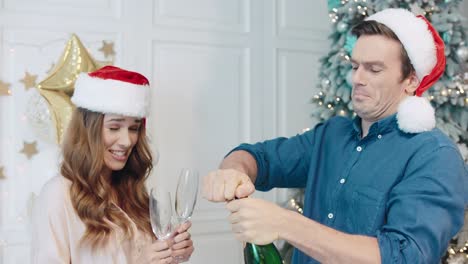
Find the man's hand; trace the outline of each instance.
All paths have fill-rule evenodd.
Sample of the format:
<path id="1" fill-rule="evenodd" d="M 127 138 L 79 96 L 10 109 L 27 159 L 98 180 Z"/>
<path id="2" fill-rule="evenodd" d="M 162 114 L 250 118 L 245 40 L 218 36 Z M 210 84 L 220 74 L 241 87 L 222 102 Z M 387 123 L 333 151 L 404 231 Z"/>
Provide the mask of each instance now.
<path id="1" fill-rule="evenodd" d="M 285 223 L 287 210 L 273 203 L 264 200 L 252 198 L 245 198 L 229 202 L 226 206 L 231 213 L 229 220 L 232 225 L 232 229 L 237 239 L 241 241 L 248 242 L 260 245 L 264 245 L 272 242 L 278 239 L 281 228 L 289 223 Z"/>
<path id="2" fill-rule="evenodd" d="M 203 188 L 202 193 L 204 198 L 210 201 L 217 202 L 221 202 L 230 201 L 236 198 L 242 198 L 247 197 L 252 194 L 256 190 L 250 178 L 246 174 L 234 169 L 221 169 L 219 170 L 213 171 L 203 178 Z"/>

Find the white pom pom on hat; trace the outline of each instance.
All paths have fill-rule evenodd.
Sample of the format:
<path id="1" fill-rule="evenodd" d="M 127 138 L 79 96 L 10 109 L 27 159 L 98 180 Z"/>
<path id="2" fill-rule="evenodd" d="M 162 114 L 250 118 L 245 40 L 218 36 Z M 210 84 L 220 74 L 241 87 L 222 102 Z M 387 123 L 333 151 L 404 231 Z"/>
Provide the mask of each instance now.
<path id="1" fill-rule="evenodd" d="M 399 128 L 403 131 L 409 133 L 418 133 L 432 130 L 435 126 L 436 123 L 435 118 L 435 111 L 428 100 L 424 98 L 415 96 L 409 96 L 402 101 L 399 105 L 397 115 L 397 120 Z"/>

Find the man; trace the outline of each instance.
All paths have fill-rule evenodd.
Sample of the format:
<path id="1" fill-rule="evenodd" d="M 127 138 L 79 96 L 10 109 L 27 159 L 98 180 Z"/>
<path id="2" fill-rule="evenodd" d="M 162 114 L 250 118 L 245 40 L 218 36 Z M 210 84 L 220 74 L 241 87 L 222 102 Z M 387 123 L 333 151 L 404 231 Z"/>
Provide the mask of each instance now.
<path id="1" fill-rule="evenodd" d="M 442 75 L 445 65 L 443 42 L 428 21 L 403 9 L 388 9 L 371 16 L 352 30 L 358 38 L 352 54 L 353 80 L 352 100 L 357 117 L 353 120 L 337 117 L 318 125 L 312 130 L 288 139 L 279 138 L 252 145 L 243 144 L 233 150 L 222 162 L 219 169 L 205 176 L 203 195 L 210 201 L 227 201 L 233 231 L 239 240 L 264 245 L 278 239 L 284 239 L 296 247 L 292 263 L 438 263 L 450 240 L 463 224 L 463 180 L 468 176 L 456 146 L 435 127 L 434 111 L 427 100 L 419 97 Z M 268 190 L 274 187 L 305 187 L 304 215 L 287 210 L 267 201 L 247 197 L 257 190 Z"/>

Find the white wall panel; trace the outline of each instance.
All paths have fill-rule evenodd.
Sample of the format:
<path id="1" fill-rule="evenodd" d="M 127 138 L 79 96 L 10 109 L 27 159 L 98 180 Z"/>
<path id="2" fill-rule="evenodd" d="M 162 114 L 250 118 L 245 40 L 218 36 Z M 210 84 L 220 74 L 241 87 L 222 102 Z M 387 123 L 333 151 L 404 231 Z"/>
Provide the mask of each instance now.
<path id="1" fill-rule="evenodd" d="M 322 12 L 327 10 L 327 1 L 295 0 L 276 0 L 277 4 L 277 18 L 276 22 L 278 35 L 282 37 L 286 37 L 304 39 L 323 39 L 323 37 L 327 32 L 330 26 L 327 12 Z"/>
<path id="2" fill-rule="evenodd" d="M 3 6 L 7 11 L 16 12 L 37 14 L 44 15 L 65 16 L 88 17 L 108 17 L 119 18 L 121 15 L 121 0 L 82 0 L 78 1 L 74 0 L 3 0 Z"/>
<path id="3" fill-rule="evenodd" d="M 311 113 L 313 106 L 310 101 L 311 97 L 306 95 L 310 94 L 312 95 L 319 92 L 315 87 L 317 83 L 318 73 L 318 67 L 316 67 L 316 63 L 322 54 L 316 52 L 280 49 L 277 51 L 278 57 L 277 71 L 278 85 L 278 100 L 277 104 L 278 108 L 278 130 L 280 135 L 291 136 L 301 132 L 302 129 L 312 126 L 312 121 L 309 115 L 304 115 L 294 116 L 298 113 Z"/>
<path id="4" fill-rule="evenodd" d="M 249 32 L 250 8 L 250 0 L 200 0 L 196 1 L 184 0 L 156 0 L 154 7 L 154 23 L 158 26 L 168 26 L 180 28 L 192 28 L 216 31 L 241 32 Z"/>
<path id="5" fill-rule="evenodd" d="M 195 251 L 190 262 L 188 263 L 219 264 L 217 263 L 230 264 L 238 264 L 243 263 L 243 258 L 241 249 L 242 245 L 239 241 L 235 240 L 233 235 L 230 233 L 221 234 L 217 233 L 219 234 L 208 235 L 194 241 L 196 242 L 198 247 Z"/>
<path id="6" fill-rule="evenodd" d="M 161 154 L 160 166 L 157 171 L 175 174 L 174 178 L 170 177 L 175 185 L 175 177 L 182 166 L 197 167 L 202 175 L 213 169 L 213 165 L 218 164 L 221 158 L 229 148 L 244 140 L 249 130 L 249 120 L 246 105 L 250 104 L 248 79 L 249 50 L 242 48 L 188 44 L 164 43 L 155 43 L 153 74 L 155 85 L 153 92 L 154 134 L 156 144 Z M 213 205 L 201 201 L 200 211 L 206 206 Z"/>
<path id="7" fill-rule="evenodd" d="M 205 175 L 211 170 L 215 168 L 227 150 L 244 140 L 249 130 L 249 120 L 246 106 L 249 102 L 249 52 L 247 48 L 186 43 L 155 42 L 154 48 L 153 78 L 155 82 L 153 93 L 153 108 L 154 117 L 148 121 L 155 123 L 150 126 L 154 132 L 152 137 L 161 155 L 160 162 L 155 170 L 154 185 L 162 184 L 172 190 L 175 189 L 178 173 L 183 166 L 197 168 L 201 175 Z M 239 263 L 239 251 L 239 244 L 230 233 L 230 225 L 225 221 L 228 215 L 223 204 L 216 204 L 200 199 L 193 217 L 193 237 L 197 247 L 192 262 L 197 263 L 218 263 L 223 259 L 223 263 Z M 223 233 L 227 233 L 224 238 L 219 235 Z"/>

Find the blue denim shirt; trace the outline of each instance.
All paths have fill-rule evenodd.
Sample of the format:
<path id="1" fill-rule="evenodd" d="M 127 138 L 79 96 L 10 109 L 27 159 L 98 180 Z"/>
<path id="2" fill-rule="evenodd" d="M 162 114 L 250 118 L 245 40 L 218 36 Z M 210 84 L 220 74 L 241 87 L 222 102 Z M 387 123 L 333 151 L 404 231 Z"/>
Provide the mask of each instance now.
<path id="1" fill-rule="evenodd" d="M 294 187 L 305 188 L 304 216 L 343 232 L 377 237 L 382 263 L 438 263 L 450 240 L 461 228 L 464 218 L 464 181 L 468 176 L 462 159 L 456 146 L 438 129 L 416 134 L 405 133 L 398 129 L 396 116 L 392 115 L 373 124 L 365 138 L 361 138 L 361 120 L 357 118 L 352 120 L 341 117 L 336 117 L 318 125 L 312 130 L 290 138 L 279 138 L 251 145 L 243 144 L 235 149 L 248 151 L 255 157 L 258 167 L 258 175 L 255 183 L 256 189 L 265 191 L 275 187 Z M 292 263 L 319 263 L 296 249 Z"/>

